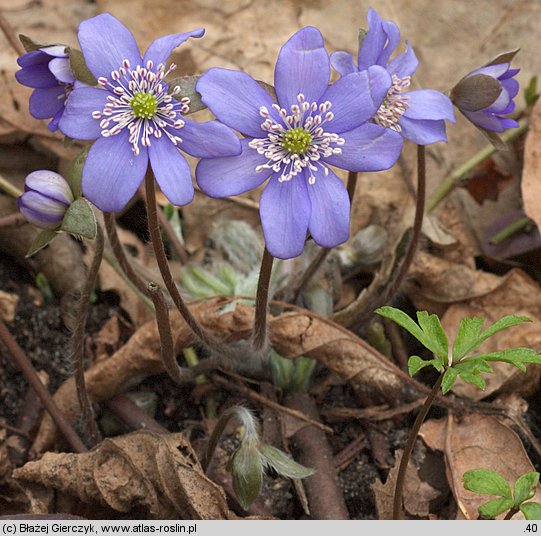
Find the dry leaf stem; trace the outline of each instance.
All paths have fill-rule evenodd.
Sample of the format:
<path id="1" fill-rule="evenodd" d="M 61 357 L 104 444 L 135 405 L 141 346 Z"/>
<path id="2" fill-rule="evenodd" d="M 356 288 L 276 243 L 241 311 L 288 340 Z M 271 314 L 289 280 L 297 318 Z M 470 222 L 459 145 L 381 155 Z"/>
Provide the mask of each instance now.
<path id="1" fill-rule="evenodd" d="M 393 519 L 398 520 L 402 519 L 402 503 L 405 480 L 407 468 L 412 452 L 422 424 L 440 388 L 443 378 L 443 371 L 432 388 L 423 405 L 420 409 L 413 426 L 409 434 L 400 463 L 396 483 L 393 502 Z"/>
<path id="2" fill-rule="evenodd" d="M 303 482 L 306 489 L 312 519 L 328 520 L 349 519 L 349 514 L 346 507 L 344 497 L 338 481 L 334 457 L 326 436 L 322 430 L 313 426 L 304 426 L 292 436 L 299 450 L 299 463 L 314 469 L 315 473 Z M 285 401 L 286 406 L 306 414 L 317 422 L 319 418 L 317 407 L 312 398 L 306 393 L 296 393 L 288 396 Z"/>
<path id="3" fill-rule="evenodd" d="M 259 351 L 263 349 L 267 342 L 267 315 L 269 287 L 273 263 L 274 259 L 265 246 L 263 254 L 258 282 L 255 306 L 255 315 L 254 328 L 252 342 L 254 350 Z"/>
<path id="4" fill-rule="evenodd" d="M 12 336 L 2 320 L 0 318 L 0 338 L 3 342 L 12 356 L 16 364 L 21 371 L 28 382 L 37 393 L 43 404 L 58 428 L 76 453 L 87 452 L 86 447 L 59 409 L 49 393 L 41 381 L 28 358 Z"/>
<path id="5" fill-rule="evenodd" d="M 93 258 L 87 274 L 86 279 L 82 288 L 75 316 L 74 330 L 72 336 L 72 349 L 74 360 L 74 377 L 76 385 L 79 404 L 84 424 L 89 435 L 90 441 L 93 447 L 100 441 L 101 437 L 95 421 L 92 405 L 86 386 L 85 378 L 84 355 L 86 321 L 88 313 L 91 296 L 102 260 L 104 247 L 104 234 L 100 224 L 98 224 Z"/>

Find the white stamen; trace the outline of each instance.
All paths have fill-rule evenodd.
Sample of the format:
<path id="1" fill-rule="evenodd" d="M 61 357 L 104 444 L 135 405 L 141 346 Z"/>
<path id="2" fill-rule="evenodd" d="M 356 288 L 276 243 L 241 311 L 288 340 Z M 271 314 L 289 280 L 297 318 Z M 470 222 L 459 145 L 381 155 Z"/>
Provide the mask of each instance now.
<path id="1" fill-rule="evenodd" d="M 409 107 L 408 96 L 400 94 L 408 88 L 411 82 L 411 77 L 407 76 L 401 79 L 392 74 L 392 85 L 387 94 L 382 105 L 381 105 L 373 119 L 375 123 L 383 127 L 392 129 L 397 132 L 401 132 L 402 128 L 398 123 L 400 119 Z"/>
<path id="2" fill-rule="evenodd" d="M 331 102 L 327 101 L 319 105 L 315 102 L 306 102 L 304 94 L 297 94 L 297 104 L 292 104 L 290 113 L 275 103 L 271 106 L 283 122 L 277 121 L 270 113 L 267 107 L 261 106 L 258 113 L 264 120 L 260 125 L 262 130 L 268 134 L 265 138 L 253 138 L 248 145 L 266 158 L 267 162 L 256 167 L 256 172 L 271 170 L 277 173 L 282 172 L 279 178 L 280 182 L 288 181 L 303 171 L 307 170 L 309 184 L 314 184 L 316 180 L 315 172 L 323 168 L 324 174 L 328 176 L 328 169 L 319 160 L 343 152 L 339 146 L 345 145 L 345 140 L 334 133 L 326 132 L 321 126 L 335 118 L 333 113 L 329 111 L 332 106 Z M 293 129 L 299 129 L 307 138 L 307 148 L 299 153 L 290 151 L 286 146 L 291 140 L 287 133 Z"/>
<path id="3" fill-rule="evenodd" d="M 151 139 L 159 139 L 165 134 L 174 145 L 182 144 L 182 139 L 175 131 L 181 129 L 185 124 L 181 115 L 188 112 L 190 101 L 189 97 L 183 97 L 178 100 L 173 100 L 173 96 L 178 95 L 181 90 L 177 87 L 169 94 L 167 85 L 163 80 L 176 66 L 172 64 L 167 71 L 164 65 L 160 63 L 155 69 L 152 61 L 148 60 L 144 66 L 138 65 L 134 68 L 131 67 L 129 60 L 125 59 L 117 70 L 111 71 L 110 80 L 105 77 L 98 78 L 98 84 L 110 92 L 103 109 L 92 111 L 92 118 L 100 121 L 101 135 L 105 137 L 117 135 L 122 131 L 127 128 L 129 132 L 129 140 L 135 155 L 140 154 L 140 146 L 147 147 L 151 146 Z M 154 98 L 150 100 L 150 109 L 147 116 L 145 108 L 139 113 L 144 117 L 136 116 L 131 104 L 133 97 L 142 93 Z M 154 100 L 156 105 L 155 112 L 152 108 Z"/>

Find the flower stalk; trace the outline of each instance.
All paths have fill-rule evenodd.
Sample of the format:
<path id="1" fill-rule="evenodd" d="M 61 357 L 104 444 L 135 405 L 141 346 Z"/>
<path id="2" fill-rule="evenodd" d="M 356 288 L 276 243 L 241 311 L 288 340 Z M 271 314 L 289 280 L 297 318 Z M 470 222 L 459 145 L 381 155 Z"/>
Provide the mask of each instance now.
<path id="1" fill-rule="evenodd" d="M 274 258 L 265 247 L 262 259 L 256 296 L 255 309 L 255 315 L 254 328 L 252 341 L 254 351 L 260 351 L 266 346 L 267 338 L 267 318 L 268 298 L 270 281 L 273 263 Z"/>
<path id="2" fill-rule="evenodd" d="M 104 237 L 102 229 L 98 224 L 96 234 L 94 254 L 87 276 L 86 280 L 82 288 L 77 311 L 75 318 L 75 325 L 72 337 L 72 348 L 74 359 L 74 376 L 77 390 L 77 394 L 83 420 L 89 434 L 89 438 L 93 446 L 99 442 L 101 437 L 95 421 L 94 414 L 91 401 L 87 391 L 84 373 L 85 369 L 84 364 L 84 352 L 85 330 L 91 294 L 95 283 L 103 255 L 104 243 Z"/>
<path id="3" fill-rule="evenodd" d="M 393 502 L 393 519 L 398 520 L 402 519 L 402 502 L 405 479 L 407 468 L 412 452 L 422 424 L 440 388 L 443 379 L 444 373 L 442 372 L 435 383 L 425 401 L 418 414 L 408 437 L 400 463 L 395 488 Z"/>

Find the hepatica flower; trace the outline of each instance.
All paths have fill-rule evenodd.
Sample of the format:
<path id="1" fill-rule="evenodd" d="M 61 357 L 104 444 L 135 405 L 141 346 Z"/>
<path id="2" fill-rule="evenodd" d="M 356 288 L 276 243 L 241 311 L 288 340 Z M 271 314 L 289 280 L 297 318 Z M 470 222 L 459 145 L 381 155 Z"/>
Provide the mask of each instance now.
<path id="1" fill-rule="evenodd" d="M 331 65 L 342 77 L 357 71 L 362 71 L 374 65 L 385 67 L 392 79 L 392 85 L 386 97 L 373 118 L 377 124 L 396 131 L 406 138 L 420 145 L 424 145 L 447 140 L 445 129 L 445 120 L 455 122 L 452 104 L 446 96 L 436 90 L 419 90 L 409 91 L 412 76 L 417 69 L 418 61 L 413 50 L 406 41 L 407 51 L 390 60 L 400 41 L 400 32 L 398 26 L 391 21 L 383 21 L 374 9 L 370 8 L 367 16 L 369 28 L 360 46 L 356 65 L 351 54 L 342 51 L 331 54 Z"/>
<path id="2" fill-rule="evenodd" d="M 473 124 L 484 130 L 500 133 L 509 128 L 516 128 L 519 124 L 514 120 L 505 116 L 513 111 L 515 107 L 514 98 L 519 90 L 519 82 L 513 78 L 520 70 L 510 68 L 510 61 L 498 62 L 498 58 L 492 62 L 466 75 L 451 91 L 451 100 Z M 503 55 L 512 58 L 517 51 Z"/>
<path id="3" fill-rule="evenodd" d="M 202 159 L 196 168 L 196 179 L 202 190 L 212 197 L 237 195 L 257 187 L 271 177 L 260 198 L 260 213 L 266 245 L 271 255 L 280 258 L 292 258 L 302 252 L 308 231 L 319 246 L 330 248 L 338 245 L 348 239 L 350 203 L 344 184 L 328 166 L 332 165 L 351 171 L 378 171 L 392 167 L 401 152 L 402 140 L 396 132 L 368 122 L 382 103 L 391 85 L 391 77 L 383 67 L 375 66 L 363 72 L 354 72 L 329 87 L 330 63 L 319 29 L 307 27 L 297 32 L 281 49 L 275 69 L 274 79 L 277 102 L 250 76 L 242 72 L 216 68 L 210 69 L 199 80 L 196 87 L 204 102 L 219 120 L 243 134 L 241 155 L 222 158 Z"/>
<path id="4" fill-rule="evenodd" d="M 29 102 L 29 112 L 35 119 L 45 119 L 52 118 L 48 125 L 49 130 L 53 132 L 58 131 L 58 124 L 64 111 L 67 98 L 73 88 L 76 81 L 71 69 L 66 47 L 62 45 L 53 45 L 29 52 L 19 57 L 17 61 L 21 69 L 14 74 L 18 82 L 34 89 Z"/>
<path id="5" fill-rule="evenodd" d="M 62 224 L 66 212 L 74 200 L 73 194 L 67 181 L 60 175 L 52 171 L 40 170 L 31 173 L 26 177 L 25 184 L 25 191 L 17 200 L 20 211 L 28 221 L 39 228 L 52 230 L 59 229 Z"/>
<path id="6" fill-rule="evenodd" d="M 67 136 L 81 140 L 96 140 L 90 150 L 83 169 L 82 180 L 82 193 L 102 211 L 118 211 L 124 207 L 143 180 L 149 161 L 161 190 L 173 204 L 182 205 L 191 202 L 194 194 L 189 165 L 179 149 L 193 156 L 210 158 L 240 153 L 240 142 L 236 135 L 227 127 L 216 121 L 197 123 L 182 117 L 189 107 L 189 99 L 175 99 L 164 79 L 174 66 L 167 69 L 165 64 L 173 49 L 191 37 L 200 38 L 204 33 L 203 29 L 161 37 L 152 43 L 142 58 L 133 36 L 126 27 L 110 14 L 101 14 L 80 24 L 78 38 L 88 68 L 98 81 L 99 87 L 76 88 L 70 94 L 65 112 L 60 122 L 60 130 Z"/>

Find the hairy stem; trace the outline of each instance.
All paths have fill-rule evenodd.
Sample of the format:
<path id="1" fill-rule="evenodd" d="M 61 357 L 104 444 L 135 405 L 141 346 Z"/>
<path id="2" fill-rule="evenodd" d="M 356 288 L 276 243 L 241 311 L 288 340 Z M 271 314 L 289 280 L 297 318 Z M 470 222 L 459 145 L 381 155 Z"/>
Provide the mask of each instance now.
<path id="1" fill-rule="evenodd" d="M 274 259 L 265 246 L 263 254 L 258 282 L 255 306 L 255 317 L 252 341 L 254 350 L 259 351 L 263 349 L 267 341 L 267 312 L 269 288 L 273 262 Z"/>
<path id="2" fill-rule="evenodd" d="M 147 201 L 147 214 L 149 231 L 159 269 L 166 287 L 170 294 L 176 307 L 185 321 L 200 341 L 209 348 L 215 350 L 219 349 L 219 343 L 204 330 L 193 316 L 186 305 L 176 285 L 170 270 L 163 243 L 160 232 L 157 211 L 154 177 L 150 167 L 145 177 L 145 185 Z"/>
<path id="3" fill-rule="evenodd" d="M 397 292 L 409 270 L 417 249 L 421 233 L 424 214 L 426 191 L 426 170 L 425 147 L 418 144 L 417 157 L 417 186 L 416 207 L 411 239 L 408 245 L 408 248 L 398 270 L 398 272 L 392 283 L 385 291 L 383 303 L 386 303 Z"/>
<path id="4" fill-rule="evenodd" d="M 75 325 L 72 337 L 72 350 L 74 358 L 74 377 L 77 390 L 77 394 L 83 420 L 91 442 L 94 447 L 101 439 L 95 420 L 91 401 L 86 388 L 84 372 L 84 348 L 86 321 L 88 314 L 90 299 L 101 263 L 103 255 L 104 243 L 104 239 L 103 230 L 98 223 L 93 259 L 88 271 L 86 279 L 82 288 L 75 317 Z"/>
<path id="5" fill-rule="evenodd" d="M 16 364 L 25 378 L 35 391 L 58 428 L 76 453 L 87 452 L 86 447 L 74 430 L 66 418 L 59 409 L 52 397 L 41 381 L 28 358 L 12 336 L 2 320 L 0 318 L 0 338 L 11 354 Z"/>
<path id="6" fill-rule="evenodd" d="M 396 520 L 402 519 L 402 502 L 405 479 L 407 468 L 412 452 L 422 424 L 438 392 L 442 382 L 444 373 L 442 372 L 435 383 L 419 411 L 412 428 L 408 437 L 400 463 L 395 488 L 393 503 L 393 519 Z"/>
<path id="7" fill-rule="evenodd" d="M 161 357 L 165 370 L 176 383 L 183 384 L 194 380 L 194 374 L 192 370 L 180 367 L 177 363 L 174 348 L 174 342 L 169 317 L 169 311 L 162 292 L 159 286 L 153 282 L 148 283 L 148 290 L 152 299 L 155 308 L 157 325 L 160 338 Z"/>
<path id="8" fill-rule="evenodd" d="M 115 215 L 112 213 L 104 213 L 104 217 L 105 227 L 112 250 L 119 263 L 121 268 L 131 281 L 142 294 L 148 296 L 149 292 L 147 286 L 140 276 L 136 273 L 128 259 L 121 243 L 117 232 Z"/>

